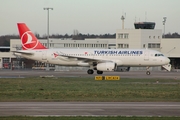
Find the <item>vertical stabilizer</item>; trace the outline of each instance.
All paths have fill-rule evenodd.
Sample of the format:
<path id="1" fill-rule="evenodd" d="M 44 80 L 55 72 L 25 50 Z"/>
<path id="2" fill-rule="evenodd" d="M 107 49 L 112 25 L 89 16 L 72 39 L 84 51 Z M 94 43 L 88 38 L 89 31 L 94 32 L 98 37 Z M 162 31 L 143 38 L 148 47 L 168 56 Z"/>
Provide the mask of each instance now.
<path id="1" fill-rule="evenodd" d="M 21 40 L 22 48 L 23 50 L 27 50 L 32 49 L 30 50 L 37 49 L 48 49 L 44 46 L 43 46 L 35 36 L 26 25 L 25 23 L 19 23 L 17 24 L 19 32 L 19 33 Z"/>

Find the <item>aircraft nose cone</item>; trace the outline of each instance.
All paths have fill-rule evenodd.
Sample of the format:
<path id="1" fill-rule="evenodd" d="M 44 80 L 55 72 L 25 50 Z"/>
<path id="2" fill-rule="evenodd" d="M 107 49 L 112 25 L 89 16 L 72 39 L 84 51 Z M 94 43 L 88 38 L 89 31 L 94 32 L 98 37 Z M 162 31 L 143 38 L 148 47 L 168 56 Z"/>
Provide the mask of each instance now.
<path id="1" fill-rule="evenodd" d="M 170 59 L 168 58 L 166 58 L 165 62 L 166 64 L 170 63 Z"/>

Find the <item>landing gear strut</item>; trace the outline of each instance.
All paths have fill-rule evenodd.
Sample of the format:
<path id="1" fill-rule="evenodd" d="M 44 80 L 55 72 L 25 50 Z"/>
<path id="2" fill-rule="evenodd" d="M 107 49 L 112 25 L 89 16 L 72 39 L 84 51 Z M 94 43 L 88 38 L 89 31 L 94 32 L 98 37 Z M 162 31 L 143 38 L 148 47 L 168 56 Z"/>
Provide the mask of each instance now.
<path id="1" fill-rule="evenodd" d="M 93 74 L 95 72 L 91 69 L 90 69 L 86 72 L 89 74 Z"/>

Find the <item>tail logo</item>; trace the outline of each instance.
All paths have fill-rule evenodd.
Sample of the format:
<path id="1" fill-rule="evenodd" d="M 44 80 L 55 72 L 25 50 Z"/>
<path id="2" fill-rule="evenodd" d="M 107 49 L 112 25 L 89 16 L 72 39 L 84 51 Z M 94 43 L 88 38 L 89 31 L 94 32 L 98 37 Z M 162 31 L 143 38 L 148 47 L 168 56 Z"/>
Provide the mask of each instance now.
<path id="1" fill-rule="evenodd" d="M 31 31 L 29 31 L 25 32 L 21 37 L 22 45 L 25 49 L 32 49 L 36 48 L 36 47 L 38 44 L 38 42 Z"/>

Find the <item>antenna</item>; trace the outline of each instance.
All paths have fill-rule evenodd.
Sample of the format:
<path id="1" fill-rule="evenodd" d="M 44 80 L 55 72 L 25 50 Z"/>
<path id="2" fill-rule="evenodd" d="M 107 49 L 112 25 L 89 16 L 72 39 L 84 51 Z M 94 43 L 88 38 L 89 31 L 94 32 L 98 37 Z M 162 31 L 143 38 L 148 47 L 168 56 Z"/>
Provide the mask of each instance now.
<path id="1" fill-rule="evenodd" d="M 135 17 L 135 23 L 136 21 L 136 15 Z"/>
<path id="2" fill-rule="evenodd" d="M 163 35 L 165 39 L 165 25 L 167 17 L 163 17 L 163 22 L 162 20 L 164 27 L 164 35 Z"/>
<path id="3" fill-rule="evenodd" d="M 122 22 L 122 29 L 124 29 L 124 21 L 126 16 L 126 12 L 125 14 L 125 18 L 123 14 L 121 18 Z"/>

